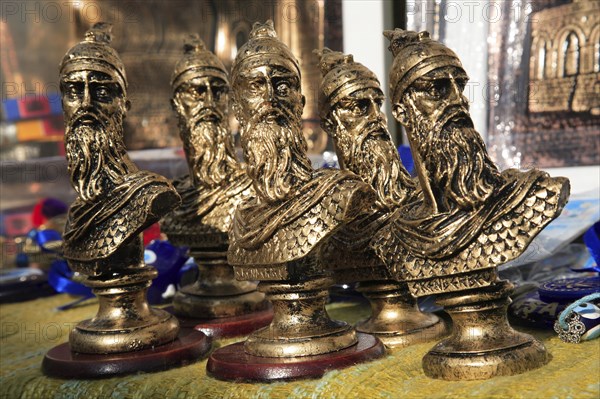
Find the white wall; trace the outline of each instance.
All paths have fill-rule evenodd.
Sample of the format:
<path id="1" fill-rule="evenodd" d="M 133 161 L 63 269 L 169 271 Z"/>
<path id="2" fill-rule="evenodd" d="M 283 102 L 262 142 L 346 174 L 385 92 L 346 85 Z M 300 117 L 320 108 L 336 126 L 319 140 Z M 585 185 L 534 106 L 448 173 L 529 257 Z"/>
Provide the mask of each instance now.
<path id="1" fill-rule="evenodd" d="M 387 80 L 387 75 L 384 64 L 385 60 L 383 52 L 387 52 L 387 41 L 382 33 L 384 29 L 384 6 L 385 0 L 345 0 L 342 5 L 343 19 L 343 30 L 344 52 L 353 54 L 356 61 L 361 63 L 371 69 L 378 77 L 382 83 Z"/>

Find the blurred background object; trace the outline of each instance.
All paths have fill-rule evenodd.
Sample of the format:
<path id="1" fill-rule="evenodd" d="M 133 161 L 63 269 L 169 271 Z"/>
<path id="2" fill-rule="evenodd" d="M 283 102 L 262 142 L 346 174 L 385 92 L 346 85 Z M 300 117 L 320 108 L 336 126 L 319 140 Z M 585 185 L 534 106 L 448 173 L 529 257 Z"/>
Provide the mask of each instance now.
<path id="1" fill-rule="evenodd" d="M 233 0 L 155 1 L 149 2 L 105 0 L 62 2 L 42 0 L 3 2 L 0 26 L 0 46 L 2 102 L 0 133 L 2 145 L 0 160 L 20 160 L 65 154 L 62 148 L 63 131 L 57 68 L 62 56 L 93 23 L 103 21 L 113 23 L 114 45 L 127 67 L 132 108 L 125 121 L 126 146 L 131 150 L 179 146 L 175 117 L 169 105 L 170 92 L 169 79 L 178 57 L 183 38 L 190 33 L 198 33 L 207 45 L 229 68 L 240 46 L 246 42 L 253 22 L 273 19 L 282 40 L 288 44 L 300 62 L 303 78 L 303 91 L 307 99 L 303 117 L 305 130 L 311 152 L 320 154 L 325 148 L 328 140 L 319 125 L 317 110 L 318 89 L 320 77 L 312 49 L 325 46 L 342 51 L 341 0 L 305 0 L 283 1 Z"/>

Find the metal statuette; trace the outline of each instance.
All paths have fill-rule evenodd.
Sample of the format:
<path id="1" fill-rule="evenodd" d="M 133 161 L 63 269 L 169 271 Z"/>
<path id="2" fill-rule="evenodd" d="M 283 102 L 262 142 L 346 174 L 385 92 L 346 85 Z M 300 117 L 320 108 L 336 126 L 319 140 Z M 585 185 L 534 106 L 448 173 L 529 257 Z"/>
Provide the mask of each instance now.
<path id="1" fill-rule="evenodd" d="M 511 169 L 500 172 L 489 158 L 481 136 L 475 131 L 468 109 L 468 100 L 463 94 L 468 77 L 455 53 L 440 43 L 431 39 L 427 32 L 418 33 L 398 29 L 386 32 L 394 58 L 390 76 L 390 94 L 394 116 L 406 129 L 414 159 L 421 193 L 398 207 L 385 227 L 379 230 L 371 242 L 373 248 L 398 281 L 406 281 L 412 294 L 416 296 L 439 294 L 438 301 L 452 317 L 454 326 L 452 335 L 435 346 L 423 359 L 425 374 L 435 378 L 454 379 L 482 379 L 500 375 L 516 374 L 542 365 L 549 360 L 542 344 L 530 336 L 513 330 L 505 318 L 512 284 L 497 279 L 496 267 L 522 254 L 533 239 L 548 223 L 559 215 L 568 199 L 570 182 L 565 178 L 552 178 L 546 173 L 535 169 L 523 172 Z"/>
<path id="2" fill-rule="evenodd" d="M 319 52 L 320 60 L 319 64 L 323 77 L 321 85 L 321 122 L 324 129 L 332 138 L 341 167 L 354 173 L 371 186 L 377 195 L 370 214 L 351 223 L 333 237 L 323 251 L 324 260 L 334 269 L 336 280 L 340 283 L 359 282 L 358 289 L 371 302 L 372 316 L 356 326 L 358 331 L 374 334 L 390 347 L 402 346 L 439 338 L 445 334 L 445 325 L 437 316 L 420 312 L 404 281 L 395 281 L 384 264 L 369 246 L 369 241 L 378 230 L 387 224 L 393 211 L 411 199 L 417 198 L 420 193 L 417 189 L 418 185 L 409 175 L 403 166 L 387 128 L 386 116 L 381 109 L 384 99 L 380 84 L 374 73 L 348 55 L 326 49 Z"/>
<path id="3" fill-rule="evenodd" d="M 350 173 L 330 170 L 314 170 L 307 155 L 307 145 L 301 130 L 301 118 L 304 102 L 300 87 L 300 70 L 298 62 L 287 46 L 279 41 L 270 21 L 265 24 L 255 24 L 249 40 L 239 51 L 232 68 L 233 107 L 241 126 L 241 139 L 248 172 L 253 181 L 257 196 L 238 207 L 231 232 L 232 237 L 228 258 L 237 270 L 260 281 L 259 287 L 273 304 L 275 314 L 271 325 L 252 334 L 245 343 L 245 352 L 256 356 L 277 357 L 293 357 L 315 355 L 336 351 L 355 344 L 357 339 L 353 329 L 345 323 L 331 320 L 324 309 L 328 288 L 334 282 L 319 255 L 320 247 L 339 227 L 355 218 L 368 207 L 373 194 L 369 187 Z"/>
<path id="4" fill-rule="evenodd" d="M 254 332 L 244 342 L 226 346 L 213 352 L 207 363 L 207 372 L 218 379 L 268 381 L 322 376 L 328 370 L 344 367 L 383 355 L 383 346 L 376 338 L 355 332 L 347 323 L 331 320 L 325 309 L 329 288 L 333 282 L 330 272 L 321 260 L 320 251 L 323 244 L 335 231 L 367 210 L 374 194 L 369 187 L 351 174 L 332 170 L 314 170 L 307 155 L 307 144 L 301 130 L 301 116 L 305 101 L 302 95 L 299 64 L 287 46 L 278 39 L 272 21 L 254 24 L 248 42 L 241 47 L 232 68 L 233 109 L 241 127 L 241 140 L 249 174 L 257 196 L 241 203 L 236 210 L 230 234 L 228 261 L 233 265 L 237 278 L 259 280 L 258 288 L 273 305 L 274 316 L 270 325 Z"/>
<path id="5" fill-rule="evenodd" d="M 182 206 L 165 217 L 160 225 L 174 245 L 188 246 L 200 270 L 196 283 L 181 288 L 174 298 L 174 312 L 179 316 L 195 318 L 216 318 L 233 317 L 265 309 L 268 305 L 263 294 L 256 291 L 256 283 L 235 280 L 232 267 L 227 263 L 228 233 L 235 210 L 239 203 L 254 196 L 254 189 L 243 164 L 236 159 L 232 136 L 228 127 L 229 105 L 229 81 L 227 73 L 221 61 L 205 47 L 198 35 L 191 35 L 185 42 L 183 55 L 176 65 L 171 82 L 173 93 L 171 103 L 179 118 L 180 135 L 189 168 L 189 174 L 175 180 L 174 185 L 183 200 Z"/>
<path id="6" fill-rule="evenodd" d="M 89 354 L 103 354 L 136 351 L 161 345 L 175 340 L 179 330 L 178 321 L 169 313 L 148 307 L 146 291 L 157 274 L 155 269 L 144 264 L 141 232 L 180 204 L 180 198 L 170 182 L 161 176 L 138 169 L 128 156 L 123 140 L 123 120 L 130 105 L 127 96 L 127 81 L 123 64 L 115 50 L 110 47 L 110 24 L 99 23 L 87 32 L 84 40 L 69 50 L 62 61 L 60 69 L 60 84 L 66 125 L 65 146 L 71 183 L 79 196 L 70 208 L 64 234 L 64 256 L 73 270 L 80 273 L 82 282 L 93 289 L 99 300 L 99 311 L 94 318 L 79 323 L 71 332 L 69 340 L 72 351 Z"/>

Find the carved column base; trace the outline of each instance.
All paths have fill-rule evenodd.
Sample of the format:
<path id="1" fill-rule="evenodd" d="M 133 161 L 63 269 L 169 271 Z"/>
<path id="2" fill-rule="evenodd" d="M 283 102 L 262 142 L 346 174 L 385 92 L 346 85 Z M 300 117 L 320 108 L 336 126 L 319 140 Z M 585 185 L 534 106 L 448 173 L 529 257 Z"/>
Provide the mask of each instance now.
<path id="1" fill-rule="evenodd" d="M 515 331 L 508 323 L 506 312 L 510 301 L 508 297 L 514 287 L 508 281 L 501 281 L 489 287 L 460 293 L 448 294 L 438 297 L 438 302 L 451 315 L 453 322 L 453 331 L 451 336 L 434 346 L 423 358 L 423 367 L 426 375 L 433 378 L 449 380 L 476 380 L 487 379 L 497 376 L 515 375 L 542 366 L 548 362 L 548 354 L 543 344 L 530 335 Z"/>
<path id="2" fill-rule="evenodd" d="M 372 316 L 368 319 L 357 323 L 356 327 L 357 331 L 371 334 L 377 337 L 389 348 L 402 347 L 441 338 L 447 334 L 445 322 L 433 314 L 421 312 L 418 307 L 416 301 L 409 293 L 405 284 L 392 281 L 375 281 L 373 282 L 360 282 L 357 288 L 369 301 L 372 309 Z"/>
<path id="3" fill-rule="evenodd" d="M 249 336 L 245 343 L 244 348 L 246 353 L 253 356 L 283 358 L 290 358 L 319 355 L 337 351 L 351 346 L 357 343 L 357 338 L 354 329 L 345 322 L 331 320 L 325 309 L 325 305 L 328 295 L 328 288 L 334 283 L 332 278 L 318 278 L 313 280 L 292 284 L 285 283 L 263 282 L 259 283 L 259 290 L 265 293 L 268 299 L 273 305 L 274 317 L 270 325 L 257 331 Z"/>
<path id="4" fill-rule="evenodd" d="M 179 331 L 179 325 L 175 317 L 164 311 L 150 308 L 146 298 L 146 291 L 157 274 L 153 267 L 142 266 L 137 268 L 129 268 L 122 272 L 114 272 L 109 276 L 102 275 L 86 277 L 82 282 L 87 286 L 91 287 L 99 300 L 99 311 L 94 318 L 79 323 L 70 333 L 69 341 L 71 350 L 78 353 L 95 354 L 105 354 L 138 351 L 174 341 Z"/>
<path id="5" fill-rule="evenodd" d="M 269 305 L 264 295 L 256 290 L 257 284 L 249 281 L 237 281 L 234 277 L 233 268 L 226 262 L 226 254 L 217 258 L 208 258 L 200 252 L 192 252 L 191 254 L 197 262 L 199 270 L 197 281 L 193 284 L 181 288 L 176 294 L 173 300 L 174 314 L 189 318 L 208 319 L 234 317 L 267 310 Z"/>

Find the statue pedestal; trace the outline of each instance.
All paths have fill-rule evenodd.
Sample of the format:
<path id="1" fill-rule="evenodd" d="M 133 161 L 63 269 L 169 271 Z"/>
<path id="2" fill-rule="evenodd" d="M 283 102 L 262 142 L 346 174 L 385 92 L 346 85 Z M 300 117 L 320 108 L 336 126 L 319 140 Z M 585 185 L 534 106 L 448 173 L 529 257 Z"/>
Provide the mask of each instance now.
<path id="1" fill-rule="evenodd" d="M 177 317 L 182 327 L 193 328 L 215 338 L 233 337 L 243 335 L 247 335 L 260 328 L 269 325 L 273 317 L 273 312 L 263 293 L 257 291 L 255 282 L 235 280 L 233 269 L 227 262 L 226 253 L 214 253 L 210 256 L 202 251 L 192 251 L 191 253 L 198 266 L 199 271 L 197 280 L 192 284 L 182 287 L 176 294 L 173 300 L 173 307 L 166 309 Z"/>
<path id="2" fill-rule="evenodd" d="M 270 325 L 255 332 L 248 337 L 244 347 L 246 352 L 254 356 L 284 358 L 319 355 L 341 350 L 351 346 L 357 342 L 355 330 L 345 322 L 331 320 L 324 306 L 328 297 L 328 290 L 334 282 L 331 278 L 321 277 L 316 277 L 310 280 L 296 283 L 290 283 L 267 281 L 259 282 L 259 290 L 265 293 L 268 300 L 272 303 L 274 314 L 273 319 Z"/>
<path id="3" fill-rule="evenodd" d="M 506 311 L 510 301 L 508 297 L 514 287 L 508 281 L 501 281 L 489 287 L 440 296 L 437 301 L 450 315 L 453 321 L 452 335 L 432 348 L 423 358 L 423 367 L 426 375 L 433 378 L 449 380 L 480 380 L 494 377 L 519 374 L 546 364 L 549 359 L 544 345 L 531 336 L 514 330 L 508 323 Z"/>
<path id="4" fill-rule="evenodd" d="M 105 275 L 83 277 L 83 282 L 86 286 L 91 287 L 98 298 L 99 304 L 99 311 L 93 318 L 79 322 L 70 333 L 69 340 L 70 346 L 76 353 L 99 354 L 120 353 L 141 350 L 162 345 L 174 341 L 179 331 L 179 325 L 175 317 L 162 310 L 149 307 L 146 297 L 146 293 L 152 279 L 159 275 L 154 267 L 144 265 Z"/>
<path id="5" fill-rule="evenodd" d="M 388 348 L 396 348 L 429 341 L 439 339 L 447 334 L 447 330 L 444 321 L 433 314 L 421 312 L 418 307 L 416 301 L 401 284 L 393 281 L 361 282 L 357 288 L 371 304 L 372 314 L 370 318 L 357 324 L 355 330 L 377 336 Z"/>
<path id="6" fill-rule="evenodd" d="M 211 376 L 221 380 L 270 382 L 274 381 L 310 378 L 318 378 L 324 375 L 327 371 L 349 367 L 356 364 L 379 358 L 384 355 L 385 351 L 384 347 L 378 339 L 370 335 L 359 333 L 357 335 L 358 342 L 350 347 L 335 352 L 319 355 L 288 358 L 263 357 L 250 355 L 244 351 L 244 342 L 238 343 L 221 348 L 213 352 L 209 358 L 207 365 L 207 373 Z"/>
<path id="7" fill-rule="evenodd" d="M 221 348 L 211 354 L 207 367 L 208 373 L 218 379 L 233 380 L 268 381 L 320 377 L 328 370 L 342 368 L 382 356 L 384 352 L 383 344 L 376 338 L 366 334 L 357 334 L 353 328 L 344 322 L 331 320 L 325 309 L 325 304 L 328 294 L 328 288 L 334 283 L 330 277 L 315 277 L 302 282 L 290 283 L 267 281 L 259 283 L 259 290 L 263 291 L 273 305 L 274 317 L 270 325 L 251 334 L 246 341 Z"/>
<path id="8" fill-rule="evenodd" d="M 46 375 L 59 378 L 96 378 L 127 374 L 142 371 L 160 371 L 186 364 L 198 359 L 210 351 L 211 341 L 204 333 L 193 330 L 181 330 L 177 318 L 163 310 L 150 308 L 145 294 L 152 281 L 158 274 L 155 268 L 133 261 L 141 258 L 143 249 L 141 236 L 127 244 L 122 246 L 109 262 L 120 262 L 133 265 L 97 275 L 83 275 L 82 280 L 85 285 L 92 288 L 98 298 L 99 306 L 97 314 L 92 318 L 81 322 L 70 332 L 69 341 L 50 350 L 43 359 L 42 370 Z M 133 254 L 130 258 L 124 255 Z M 86 266 L 74 263 L 78 266 Z"/>
<path id="9" fill-rule="evenodd" d="M 55 347 L 46 354 L 42 363 L 42 369 L 45 375 L 56 378 L 73 379 L 105 378 L 133 373 L 162 371 L 194 362 L 207 354 L 211 347 L 211 339 L 201 332 L 183 328 L 173 342 L 148 349 L 130 352 L 105 354 L 85 354 L 73 352 L 68 342 Z"/>

